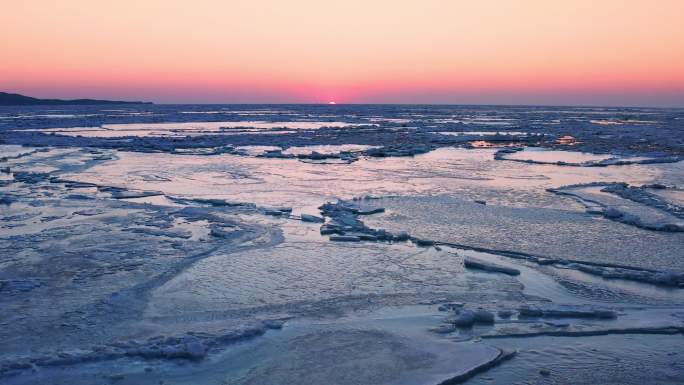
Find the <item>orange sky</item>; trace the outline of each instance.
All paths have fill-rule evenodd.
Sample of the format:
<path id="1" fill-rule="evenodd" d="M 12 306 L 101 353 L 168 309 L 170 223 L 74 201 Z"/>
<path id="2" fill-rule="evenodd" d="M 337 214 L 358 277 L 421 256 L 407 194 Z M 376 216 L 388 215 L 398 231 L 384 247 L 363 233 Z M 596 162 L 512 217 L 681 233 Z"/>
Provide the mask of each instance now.
<path id="1" fill-rule="evenodd" d="M 657 105 L 684 106 L 684 1 L 678 0 L 567 0 L 501 0 L 493 1 L 423 0 L 360 0 L 338 1 L 310 0 L 183 0 L 129 0 L 107 1 L 77 0 L 0 0 L 0 90 L 46 97 L 96 97 L 142 99 L 163 102 L 336 102 L 549 104 Z"/>

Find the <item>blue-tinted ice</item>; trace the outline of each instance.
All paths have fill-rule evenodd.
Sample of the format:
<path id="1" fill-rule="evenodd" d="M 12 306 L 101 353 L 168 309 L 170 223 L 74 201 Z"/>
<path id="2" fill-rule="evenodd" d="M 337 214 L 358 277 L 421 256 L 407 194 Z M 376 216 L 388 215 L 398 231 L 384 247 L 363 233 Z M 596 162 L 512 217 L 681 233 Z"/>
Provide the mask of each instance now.
<path id="1" fill-rule="evenodd" d="M 4 384 L 62 383 L 269 384 L 295 383 L 376 384 L 508 383 L 570 382 L 579 383 L 678 383 L 684 374 L 679 357 L 684 321 L 684 270 L 681 266 L 684 241 L 684 146 L 682 110 L 654 109 L 420 106 L 127 106 L 123 107 L 5 108 L 0 111 L 0 327 L 0 381 Z"/>

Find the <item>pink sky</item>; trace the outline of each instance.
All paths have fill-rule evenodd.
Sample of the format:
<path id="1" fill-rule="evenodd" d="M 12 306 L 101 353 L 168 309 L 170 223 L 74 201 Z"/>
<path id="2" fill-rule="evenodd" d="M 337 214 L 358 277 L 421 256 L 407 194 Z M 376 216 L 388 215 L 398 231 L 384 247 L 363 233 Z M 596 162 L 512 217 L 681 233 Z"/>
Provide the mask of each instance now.
<path id="1" fill-rule="evenodd" d="M 271 102 L 414 103 L 641 105 L 684 106 L 684 0 L 634 0 L 568 1 L 504 0 L 478 1 L 436 0 L 407 1 L 371 0 L 330 1 L 316 0 L 198 0 L 194 1 L 148 0 L 91 1 L 87 0 L 30 0 L 5 2 L 0 13 L 0 90 L 42 97 L 140 99 L 162 102 L 266 103 Z"/>

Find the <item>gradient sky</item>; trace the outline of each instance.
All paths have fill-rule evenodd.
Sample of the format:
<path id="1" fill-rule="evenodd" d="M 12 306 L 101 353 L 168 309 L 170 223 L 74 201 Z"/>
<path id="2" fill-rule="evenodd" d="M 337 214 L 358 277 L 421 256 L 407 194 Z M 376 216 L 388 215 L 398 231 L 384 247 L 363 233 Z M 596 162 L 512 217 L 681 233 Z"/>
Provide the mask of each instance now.
<path id="1" fill-rule="evenodd" d="M 257 102 L 420 103 L 631 105 L 684 106 L 684 0 L 481 0 L 393 0 L 358 0 L 336 1 L 314 0 L 128 0 L 106 1 L 80 0 L 0 0 L 0 90 L 42 97 L 91 97 L 176 102 L 252 103 Z"/>

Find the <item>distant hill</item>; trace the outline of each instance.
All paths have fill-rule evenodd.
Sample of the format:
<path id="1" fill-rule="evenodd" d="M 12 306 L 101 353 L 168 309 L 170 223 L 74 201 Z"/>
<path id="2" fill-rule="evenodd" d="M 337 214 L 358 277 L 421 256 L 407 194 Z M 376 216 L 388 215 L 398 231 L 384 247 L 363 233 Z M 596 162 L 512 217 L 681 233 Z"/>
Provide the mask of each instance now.
<path id="1" fill-rule="evenodd" d="M 89 105 L 112 104 L 151 104 L 150 102 L 132 101 L 112 101 L 108 100 L 86 99 L 65 100 L 57 99 L 43 99 L 35 98 L 18 94 L 0 92 L 0 106 L 12 106 L 35 105 Z"/>

